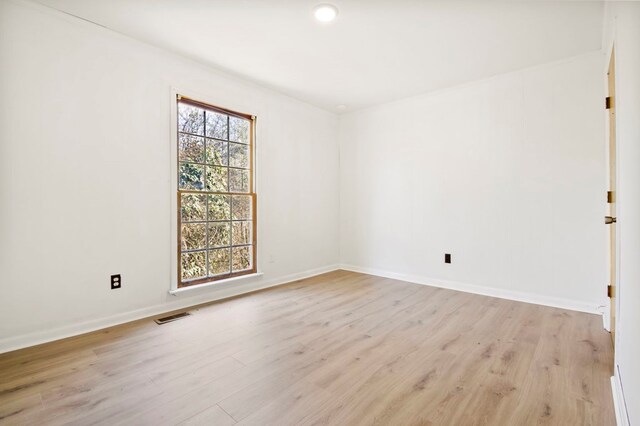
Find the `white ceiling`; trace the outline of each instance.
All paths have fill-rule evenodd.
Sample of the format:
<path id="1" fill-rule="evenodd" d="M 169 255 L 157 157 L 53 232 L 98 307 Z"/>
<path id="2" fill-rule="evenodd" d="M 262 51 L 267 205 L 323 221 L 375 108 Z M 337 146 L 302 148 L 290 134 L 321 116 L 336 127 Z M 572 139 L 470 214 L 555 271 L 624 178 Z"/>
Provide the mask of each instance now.
<path id="1" fill-rule="evenodd" d="M 339 17 L 332 23 L 319 23 L 314 20 L 312 10 L 314 6 L 327 0 L 37 0 L 42 3 L 100 24 L 114 30 L 254 81 L 292 96 L 335 112 L 338 104 L 348 105 L 347 111 L 406 97 L 599 49 L 601 42 L 603 4 L 599 2 L 518 2 L 383 0 L 329 0 L 339 8 Z"/>

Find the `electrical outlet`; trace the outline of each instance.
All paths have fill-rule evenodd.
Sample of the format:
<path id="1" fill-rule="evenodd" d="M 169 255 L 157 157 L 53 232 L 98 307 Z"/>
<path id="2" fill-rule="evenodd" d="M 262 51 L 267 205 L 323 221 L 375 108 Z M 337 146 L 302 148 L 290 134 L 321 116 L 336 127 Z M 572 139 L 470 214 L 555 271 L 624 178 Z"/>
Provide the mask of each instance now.
<path id="1" fill-rule="evenodd" d="M 451 262 L 451 254 L 445 253 L 445 257 L 444 259 L 445 263 L 450 264 Z"/>
<path id="2" fill-rule="evenodd" d="M 121 275 L 119 274 L 115 274 L 117 275 L 111 275 L 111 289 L 119 289 L 121 286 Z"/>

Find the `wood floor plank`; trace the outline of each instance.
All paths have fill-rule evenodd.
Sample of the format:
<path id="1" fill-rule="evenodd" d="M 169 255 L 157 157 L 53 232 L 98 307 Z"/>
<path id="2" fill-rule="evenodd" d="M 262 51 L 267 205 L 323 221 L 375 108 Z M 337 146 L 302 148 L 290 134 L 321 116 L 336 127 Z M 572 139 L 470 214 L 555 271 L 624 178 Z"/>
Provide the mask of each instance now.
<path id="1" fill-rule="evenodd" d="M 161 326 L 147 319 L 48 344 L 0 355 L 0 425 L 254 425 L 349 425 L 353 424 L 488 425 L 538 424 L 561 425 L 611 425 L 615 423 L 609 380 L 613 355 L 610 340 L 598 316 L 431 287 L 345 271 L 334 272 L 228 300 L 194 307 L 187 318 Z"/>
<path id="2" fill-rule="evenodd" d="M 218 406 L 215 405 L 205 410 L 204 410 L 184 421 L 179 423 L 180 426 L 231 426 L 237 423 L 234 420 Z"/>

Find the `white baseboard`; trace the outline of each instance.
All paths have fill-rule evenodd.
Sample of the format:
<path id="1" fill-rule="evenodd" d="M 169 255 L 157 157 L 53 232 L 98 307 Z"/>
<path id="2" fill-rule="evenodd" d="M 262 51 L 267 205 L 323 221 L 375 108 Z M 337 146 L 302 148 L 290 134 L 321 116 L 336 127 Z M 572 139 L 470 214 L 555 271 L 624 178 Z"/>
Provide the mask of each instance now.
<path id="1" fill-rule="evenodd" d="M 333 264 L 268 280 L 258 279 L 253 282 L 200 290 L 194 289 L 194 294 L 175 296 L 168 296 L 168 302 L 102 318 L 50 329 L 42 330 L 18 336 L 0 339 L 0 353 L 7 352 L 78 335 L 141 319 L 162 314 L 169 312 L 252 292 L 333 271 L 339 269 L 339 265 Z"/>
<path id="2" fill-rule="evenodd" d="M 599 305 L 592 303 L 575 301 L 568 299 L 547 296 L 523 292 L 514 291 L 445 280 L 413 275 L 398 273 L 371 268 L 345 264 L 341 264 L 340 269 L 367 274 L 409 282 L 477 294 L 499 298 L 535 304 L 571 310 L 596 314 L 602 314 Z"/>
<path id="3" fill-rule="evenodd" d="M 600 312 L 602 315 L 603 323 L 603 327 L 606 331 L 610 332 L 611 331 L 610 326 L 610 311 L 611 313 L 610 307 L 610 303 L 609 305 L 600 307 Z"/>
<path id="4" fill-rule="evenodd" d="M 613 395 L 614 409 L 616 417 L 616 422 L 617 426 L 630 426 L 623 390 L 620 379 L 618 366 L 616 365 L 614 370 L 614 376 L 611 377 L 612 395 Z"/>

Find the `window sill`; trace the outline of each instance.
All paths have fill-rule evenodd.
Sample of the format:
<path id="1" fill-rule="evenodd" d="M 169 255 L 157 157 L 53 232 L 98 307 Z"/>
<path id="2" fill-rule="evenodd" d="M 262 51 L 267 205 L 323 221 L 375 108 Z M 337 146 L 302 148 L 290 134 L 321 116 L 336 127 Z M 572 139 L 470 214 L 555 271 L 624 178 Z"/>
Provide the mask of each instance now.
<path id="1" fill-rule="evenodd" d="M 184 293 L 188 293 L 192 292 L 196 290 L 202 290 L 218 286 L 224 284 L 241 282 L 248 281 L 252 279 L 259 278 L 263 276 L 263 272 L 259 272 L 250 274 L 234 277 L 197 285 L 169 290 L 169 294 L 176 296 Z"/>

